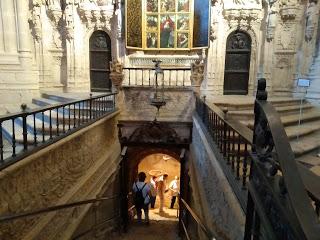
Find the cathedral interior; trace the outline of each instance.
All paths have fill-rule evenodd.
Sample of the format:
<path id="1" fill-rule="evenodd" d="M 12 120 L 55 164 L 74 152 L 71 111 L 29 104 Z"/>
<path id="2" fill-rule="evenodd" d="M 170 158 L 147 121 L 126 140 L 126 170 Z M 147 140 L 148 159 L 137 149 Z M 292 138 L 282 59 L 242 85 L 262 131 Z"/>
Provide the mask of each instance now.
<path id="1" fill-rule="evenodd" d="M 239 239 L 320 240 L 320 4 L 318 0 L 0 0 L 0 240 L 7 240 L 163 239 L 172 240 Z M 139 219 L 139 206 L 136 202 L 134 184 L 140 181 L 140 172 L 146 173 L 146 185 L 151 188 L 154 180 L 155 194 L 150 190 L 143 198 L 155 197 L 155 205 L 151 207 L 146 203 L 150 219 Z"/>

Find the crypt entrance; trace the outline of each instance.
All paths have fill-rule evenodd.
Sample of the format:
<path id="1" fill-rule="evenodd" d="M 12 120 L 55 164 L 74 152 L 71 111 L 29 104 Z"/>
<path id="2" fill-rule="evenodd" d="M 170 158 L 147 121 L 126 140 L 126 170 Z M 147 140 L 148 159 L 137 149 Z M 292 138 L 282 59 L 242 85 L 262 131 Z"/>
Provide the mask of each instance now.
<path id="1" fill-rule="evenodd" d="M 250 67 L 251 45 L 251 40 L 250 36 L 246 33 L 241 31 L 233 31 L 228 37 L 226 47 L 225 63 L 224 84 L 224 95 L 248 95 L 248 87 Z"/>
<path id="2" fill-rule="evenodd" d="M 127 209 L 130 211 L 123 211 L 122 216 L 125 230 L 131 224 L 134 217 L 130 214 L 134 208 L 131 192 L 133 184 L 136 180 L 139 171 L 144 171 L 147 176 L 145 182 L 149 183 L 151 177 L 150 172 L 159 170 L 169 175 L 167 179 L 167 188 L 176 175 L 179 179 L 180 187 L 180 194 L 173 209 L 169 209 L 170 199 L 165 199 L 165 211 L 161 215 L 158 210 L 159 204 L 159 198 L 156 202 L 155 209 L 150 211 L 150 221 L 154 219 L 164 221 L 176 221 L 176 228 L 181 230 L 180 218 L 181 198 L 188 201 L 189 188 L 189 178 L 187 166 L 188 150 L 191 142 L 192 122 L 162 122 L 154 121 L 150 122 L 146 121 L 119 121 L 118 125 L 119 133 L 119 138 L 122 148 L 120 168 L 121 168 L 121 190 L 123 197 L 121 209 Z M 168 192 L 164 198 L 171 197 Z"/>

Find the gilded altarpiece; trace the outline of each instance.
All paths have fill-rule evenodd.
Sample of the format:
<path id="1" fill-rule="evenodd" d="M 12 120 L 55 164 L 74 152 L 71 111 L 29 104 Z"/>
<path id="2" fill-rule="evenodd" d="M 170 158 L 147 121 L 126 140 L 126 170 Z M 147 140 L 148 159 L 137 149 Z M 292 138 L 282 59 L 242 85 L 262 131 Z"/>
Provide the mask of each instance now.
<path id="1" fill-rule="evenodd" d="M 210 4 L 209 1 L 202 2 L 201 5 L 199 0 L 145 0 L 141 1 L 133 0 L 128 0 L 126 6 L 126 32 L 127 48 L 139 48 L 145 50 L 188 50 L 197 47 L 208 47 L 209 11 L 204 11 L 198 6 L 205 5 L 205 9 L 209 9 Z M 194 23 L 194 17 L 196 19 L 197 27 Z M 197 29 L 195 36 L 194 29 Z"/>

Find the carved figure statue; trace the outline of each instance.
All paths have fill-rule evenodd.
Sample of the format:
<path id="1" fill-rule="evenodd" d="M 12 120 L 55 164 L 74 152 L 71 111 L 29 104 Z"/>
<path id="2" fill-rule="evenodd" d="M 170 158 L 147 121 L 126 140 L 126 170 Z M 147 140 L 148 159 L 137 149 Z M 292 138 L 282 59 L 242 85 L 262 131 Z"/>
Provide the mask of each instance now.
<path id="1" fill-rule="evenodd" d="M 191 64 L 191 72 L 190 81 L 191 79 L 192 86 L 199 87 L 200 87 L 201 84 L 204 78 L 204 65 L 200 60 L 196 60 L 195 62 Z"/>
<path id="2" fill-rule="evenodd" d="M 318 11 L 317 7 L 316 2 L 312 1 L 311 0 L 306 11 L 306 20 L 305 37 L 306 41 L 310 41 L 312 39 L 317 21 L 318 21 L 318 16 L 317 18 Z"/>
<path id="3" fill-rule="evenodd" d="M 124 77 L 123 69 L 123 65 L 119 60 L 115 60 L 115 61 L 110 62 L 110 69 L 111 73 L 110 74 L 110 78 L 112 82 L 114 87 L 118 90 L 121 89 L 121 85 Z"/>
<path id="4" fill-rule="evenodd" d="M 272 9 L 271 9 L 268 15 L 267 32 L 267 40 L 270 41 L 274 38 L 275 29 L 277 24 L 277 12 Z"/>
<path id="5" fill-rule="evenodd" d="M 119 60 L 115 60 L 115 61 L 110 62 L 110 70 L 112 73 L 116 73 L 121 74 L 123 73 L 123 65 Z"/>

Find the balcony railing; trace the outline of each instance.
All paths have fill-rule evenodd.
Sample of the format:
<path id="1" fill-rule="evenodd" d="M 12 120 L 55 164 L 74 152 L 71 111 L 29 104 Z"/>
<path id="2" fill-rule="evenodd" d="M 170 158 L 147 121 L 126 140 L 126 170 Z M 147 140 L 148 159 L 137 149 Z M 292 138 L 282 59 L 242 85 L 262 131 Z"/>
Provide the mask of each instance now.
<path id="1" fill-rule="evenodd" d="M 142 68 L 124 68 L 124 79 L 123 86 L 153 86 L 155 72 L 154 68 L 140 67 Z M 162 67 L 164 74 L 164 85 L 167 87 L 184 87 L 191 86 L 190 76 L 191 74 L 191 68 L 187 67 L 181 68 L 182 67 L 173 68 L 175 67 L 168 68 L 170 67 Z"/>
<path id="2" fill-rule="evenodd" d="M 6 115 L 0 117 L 0 170 L 36 151 L 88 125 L 114 111 L 115 111 L 115 93 L 96 96 L 86 99 L 68 102 L 61 104 L 57 104 L 41 108 L 29 110 L 26 108 L 20 113 Z"/>

